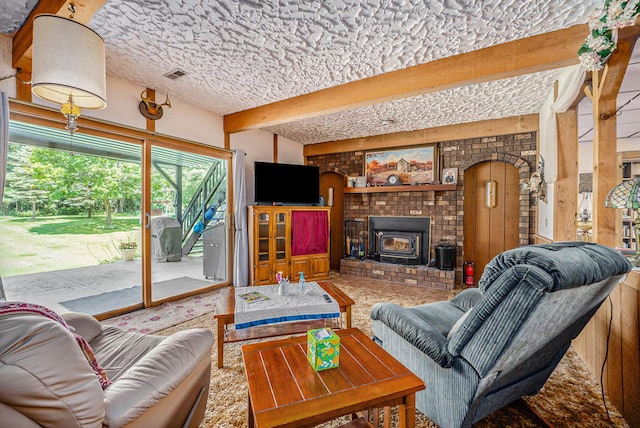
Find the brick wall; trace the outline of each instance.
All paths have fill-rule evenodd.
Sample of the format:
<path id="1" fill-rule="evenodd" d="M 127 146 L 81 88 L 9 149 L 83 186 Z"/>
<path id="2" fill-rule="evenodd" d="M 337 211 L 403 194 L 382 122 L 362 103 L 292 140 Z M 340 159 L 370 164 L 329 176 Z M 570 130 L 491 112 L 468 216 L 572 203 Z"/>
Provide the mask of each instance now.
<path id="1" fill-rule="evenodd" d="M 367 220 L 369 215 L 384 216 L 428 216 L 432 218 L 431 248 L 440 241 L 454 242 L 458 246 L 457 256 L 456 283 L 461 284 L 461 270 L 464 259 L 462 252 L 463 240 L 463 195 L 464 171 L 472 166 L 485 161 L 502 161 L 518 167 L 521 179 L 527 179 L 536 168 L 536 133 L 523 133 L 471 139 L 448 141 L 438 143 L 440 168 L 458 168 L 458 183 L 456 191 L 434 191 L 379 193 L 345 194 L 345 220 Z M 320 166 L 321 172 L 330 171 L 337 172 L 345 176 L 357 176 L 363 174 L 364 151 L 330 154 L 307 157 L 307 164 Z M 526 191 L 522 191 L 520 197 L 520 243 L 525 244 L 531 242 L 530 236 L 535 228 L 534 199 Z"/>

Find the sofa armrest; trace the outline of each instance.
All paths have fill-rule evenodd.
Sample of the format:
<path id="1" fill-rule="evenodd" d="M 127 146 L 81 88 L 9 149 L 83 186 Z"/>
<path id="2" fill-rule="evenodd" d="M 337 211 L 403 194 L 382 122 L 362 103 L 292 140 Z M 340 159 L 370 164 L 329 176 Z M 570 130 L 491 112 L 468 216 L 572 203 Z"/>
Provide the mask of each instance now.
<path id="1" fill-rule="evenodd" d="M 68 312 L 61 314 L 61 316 L 75 334 L 82 336 L 87 342 L 91 342 L 96 337 L 102 333 L 102 325 L 92 316 L 84 313 Z"/>
<path id="2" fill-rule="evenodd" d="M 211 350 L 214 340 L 212 332 L 206 329 L 192 329 L 178 332 L 166 338 L 156 347 L 125 372 L 104 391 L 106 411 L 105 425 L 111 428 L 123 426 L 133 421 L 169 394 L 185 380 L 203 358 L 211 359 Z"/>
<path id="3" fill-rule="evenodd" d="M 394 303 L 385 302 L 374 305 L 371 310 L 371 318 L 382 322 L 418 349 L 423 352 L 443 368 L 448 368 L 452 366 L 454 358 L 448 351 L 448 339 L 434 327 L 419 317 L 414 313 L 399 305 Z"/>

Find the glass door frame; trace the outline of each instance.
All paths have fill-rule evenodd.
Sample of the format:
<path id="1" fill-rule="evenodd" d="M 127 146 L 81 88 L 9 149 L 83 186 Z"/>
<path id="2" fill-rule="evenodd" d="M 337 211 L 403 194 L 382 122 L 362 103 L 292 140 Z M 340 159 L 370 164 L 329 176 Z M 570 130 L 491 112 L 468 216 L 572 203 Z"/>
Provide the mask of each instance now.
<path id="1" fill-rule="evenodd" d="M 78 121 L 79 132 L 96 137 L 101 137 L 139 145 L 142 150 L 142 199 L 141 218 L 143 267 L 142 272 L 142 283 L 143 295 L 141 304 L 125 307 L 99 315 L 97 319 L 104 319 L 135 310 L 159 305 L 165 302 L 179 299 L 191 295 L 198 294 L 232 284 L 230 280 L 224 283 L 190 292 L 155 301 L 151 299 L 151 232 L 150 228 L 151 198 L 151 149 L 154 145 L 181 151 L 191 152 L 216 158 L 227 163 L 227 215 L 229 219 L 227 223 L 228 233 L 228 252 L 227 265 L 228 273 L 232 272 L 234 237 L 234 219 L 232 171 L 232 151 L 221 148 L 197 143 L 167 136 L 153 134 L 147 131 L 101 121 L 96 119 L 80 117 Z M 66 123 L 63 116 L 58 110 L 18 100 L 13 99 L 9 100 L 10 120 L 64 130 Z"/>
<path id="2" fill-rule="evenodd" d="M 224 150 L 225 157 L 216 156 L 211 152 L 211 147 L 184 141 L 174 141 L 160 140 L 155 137 L 144 139 L 142 157 L 143 185 L 142 189 L 142 244 L 144 257 L 142 273 L 143 279 L 143 303 L 145 307 L 155 306 L 163 303 L 198 294 L 230 284 L 229 278 L 224 283 L 180 294 L 162 299 L 153 299 L 152 292 L 152 259 L 151 255 L 152 239 L 152 234 L 150 222 L 151 218 L 152 188 L 151 184 L 152 160 L 152 150 L 154 146 L 216 158 L 226 163 L 227 179 L 227 216 L 230 220 L 226 222 L 227 231 L 229 238 L 227 248 L 227 278 L 231 277 L 233 246 L 232 234 L 233 234 L 232 222 L 233 215 L 231 173 L 232 153 Z"/>

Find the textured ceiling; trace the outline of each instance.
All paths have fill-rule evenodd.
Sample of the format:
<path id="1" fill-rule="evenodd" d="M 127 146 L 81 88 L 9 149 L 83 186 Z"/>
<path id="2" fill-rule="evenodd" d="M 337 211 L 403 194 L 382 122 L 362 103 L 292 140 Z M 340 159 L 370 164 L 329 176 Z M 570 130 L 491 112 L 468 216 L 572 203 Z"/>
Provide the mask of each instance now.
<path id="1" fill-rule="evenodd" d="M 107 55 L 107 72 L 183 100 L 222 115 L 239 111 L 375 75 L 494 45 L 583 23 L 602 0 L 566 0 L 559 2 L 544 0 L 295 0 L 266 1 L 262 0 L 109 0 L 97 13 L 89 25 L 105 39 Z M 543 72 L 531 75 L 463 87 L 276 126 L 266 129 L 304 144 L 426 128 L 538 112 L 556 77 L 556 72 Z M 35 1 L 8 0 L 9 6 L 0 12 L 0 33 L 11 33 L 20 26 Z M 162 75 L 181 68 L 188 74 L 174 82 Z"/>

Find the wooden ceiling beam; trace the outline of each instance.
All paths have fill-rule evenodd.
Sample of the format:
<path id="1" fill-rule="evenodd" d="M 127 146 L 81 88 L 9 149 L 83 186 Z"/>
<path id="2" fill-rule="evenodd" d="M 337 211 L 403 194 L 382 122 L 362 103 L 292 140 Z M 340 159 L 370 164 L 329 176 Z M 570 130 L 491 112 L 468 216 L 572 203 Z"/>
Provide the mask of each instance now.
<path id="1" fill-rule="evenodd" d="M 518 116 L 467 123 L 450 125 L 425 129 L 364 137 L 313 144 L 304 145 L 303 153 L 305 157 L 339 153 L 354 152 L 368 150 L 377 150 L 398 147 L 410 146 L 454 140 L 472 138 L 476 138 L 514 133 L 523 133 L 537 131 L 539 124 L 539 114 L 531 114 Z"/>
<path id="2" fill-rule="evenodd" d="M 47 0 L 38 2 L 24 23 L 13 38 L 12 63 L 12 67 L 27 73 L 32 71 L 33 22 L 36 15 L 45 14 L 51 14 L 68 17 L 70 16 L 69 5 L 74 3 L 76 10 L 73 19 L 78 22 L 87 25 L 91 20 L 94 14 L 105 4 L 107 0 Z"/>
<path id="3" fill-rule="evenodd" d="M 224 131 L 231 133 L 291 122 L 394 100 L 475 84 L 578 64 L 577 50 L 582 45 L 589 30 L 585 23 L 568 28 L 489 47 L 378 75 L 231 114 L 224 116 Z"/>

